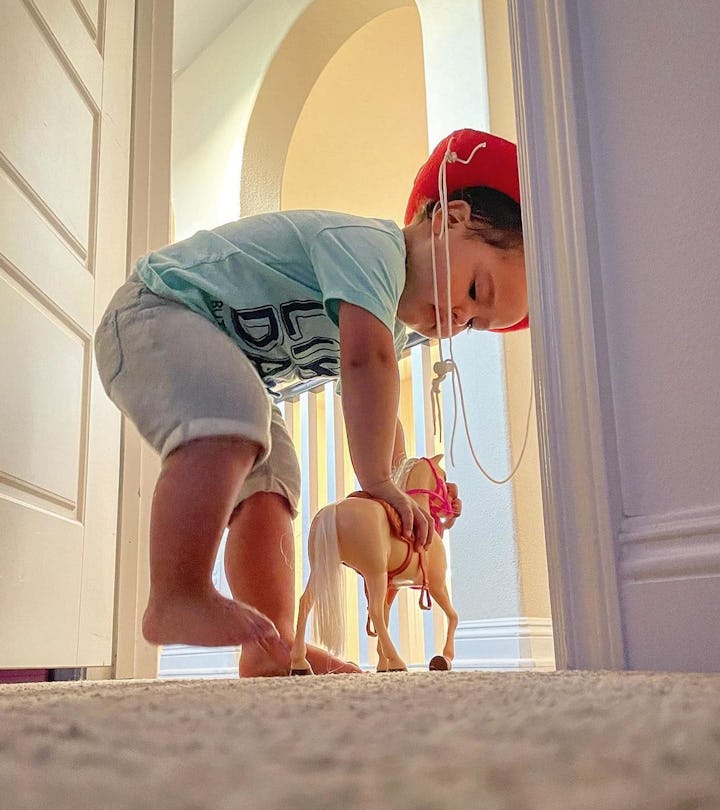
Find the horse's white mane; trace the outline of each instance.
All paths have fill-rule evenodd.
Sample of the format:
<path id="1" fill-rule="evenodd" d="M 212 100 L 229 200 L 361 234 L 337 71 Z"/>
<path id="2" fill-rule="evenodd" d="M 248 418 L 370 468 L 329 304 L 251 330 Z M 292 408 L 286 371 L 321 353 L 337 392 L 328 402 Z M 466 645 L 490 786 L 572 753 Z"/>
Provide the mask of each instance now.
<path id="1" fill-rule="evenodd" d="M 392 477 L 394 482 L 400 489 L 405 490 L 408 477 L 412 469 L 420 459 L 418 458 L 404 458 L 399 464 L 394 471 Z"/>

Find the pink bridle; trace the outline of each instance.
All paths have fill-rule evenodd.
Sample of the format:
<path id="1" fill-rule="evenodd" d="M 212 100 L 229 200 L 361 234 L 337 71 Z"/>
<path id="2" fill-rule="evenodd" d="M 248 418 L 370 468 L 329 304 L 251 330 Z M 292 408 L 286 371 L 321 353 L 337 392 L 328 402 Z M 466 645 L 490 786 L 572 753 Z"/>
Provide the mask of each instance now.
<path id="1" fill-rule="evenodd" d="M 441 520 L 442 517 L 450 517 L 454 514 L 453 509 L 453 505 L 445 482 L 439 474 L 432 462 L 427 458 L 423 458 L 428 464 L 432 472 L 435 479 L 435 490 L 421 489 L 416 489 L 406 490 L 408 495 L 421 494 L 428 496 L 430 513 L 433 519 L 436 531 L 441 537 L 445 527 Z"/>

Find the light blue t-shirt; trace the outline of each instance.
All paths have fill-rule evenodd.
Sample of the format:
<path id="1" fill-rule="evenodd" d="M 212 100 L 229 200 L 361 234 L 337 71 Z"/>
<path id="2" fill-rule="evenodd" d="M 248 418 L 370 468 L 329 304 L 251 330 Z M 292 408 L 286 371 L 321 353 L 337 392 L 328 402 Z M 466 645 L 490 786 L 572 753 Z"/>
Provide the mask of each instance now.
<path id="1" fill-rule="evenodd" d="M 344 301 L 367 309 L 392 332 L 398 358 L 405 344 L 405 328 L 395 317 L 404 285 L 406 252 L 403 232 L 394 222 L 319 211 L 293 211 L 255 215 L 206 231 L 152 253 L 138 261 L 136 270 L 141 280 L 156 294 L 178 301 L 217 324 L 244 350 L 270 391 L 278 383 L 300 379 L 333 378 L 339 376 L 339 303 Z"/>

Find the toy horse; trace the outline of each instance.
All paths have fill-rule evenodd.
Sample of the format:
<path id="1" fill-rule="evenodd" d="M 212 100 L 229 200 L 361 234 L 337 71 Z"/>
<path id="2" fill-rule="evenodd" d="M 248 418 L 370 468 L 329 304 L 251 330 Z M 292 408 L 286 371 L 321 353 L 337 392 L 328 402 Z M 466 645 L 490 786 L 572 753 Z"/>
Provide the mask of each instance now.
<path id="1" fill-rule="evenodd" d="M 433 598 L 448 617 L 448 631 L 442 654 L 433 657 L 428 668 L 432 670 L 449 670 L 454 656 L 454 638 L 458 617 L 451 603 L 446 585 L 447 560 L 442 540 L 443 518 L 451 517 L 453 513 L 443 471 L 437 466 L 441 456 L 405 460 L 395 475 L 396 483 L 417 501 L 432 516 L 435 526 L 433 541 L 427 549 L 415 552 L 411 541 L 401 536 L 398 515 L 392 507 L 361 492 L 322 508 L 312 522 L 309 537 L 310 576 L 299 604 L 297 627 L 291 655 L 291 675 L 313 674 L 306 656 L 305 630 L 309 614 L 314 606 L 314 628 L 317 639 L 333 653 L 342 655 L 345 635 L 345 612 L 343 563 L 363 576 L 368 602 L 368 633 L 378 637 L 378 672 L 406 671 L 407 667 L 390 638 L 387 625 L 390 607 L 400 587 L 412 587 L 420 590 L 420 607 L 429 610 Z"/>

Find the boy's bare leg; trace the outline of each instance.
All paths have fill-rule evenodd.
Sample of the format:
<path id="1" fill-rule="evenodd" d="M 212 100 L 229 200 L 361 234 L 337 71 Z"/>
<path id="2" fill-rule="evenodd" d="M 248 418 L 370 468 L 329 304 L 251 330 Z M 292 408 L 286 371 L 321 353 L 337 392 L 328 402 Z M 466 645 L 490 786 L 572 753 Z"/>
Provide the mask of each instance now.
<path id="1" fill-rule="evenodd" d="M 225 554 L 225 571 L 234 597 L 254 606 L 274 621 L 283 640 L 291 647 L 294 637 L 294 543 L 291 513 L 286 499 L 278 494 L 261 492 L 251 496 L 240 505 L 231 518 L 229 533 Z M 288 675 L 290 666 L 289 646 L 286 661 L 279 667 L 258 644 L 244 644 L 240 660 L 240 675 L 247 677 L 259 676 Z M 318 647 L 309 647 L 307 656 L 316 674 L 361 672 L 358 667 L 343 661 Z"/>
<path id="2" fill-rule="evenodd" d="M 273 658 L 283 654 L 276 630 L 271 621 L 249 606 L 221 596 L 213 586 L 211 576 L 216 553 L 244 480 L 258 453 L 258 446 L 241 438 L 217 437 L 193 441 L 172 452 L 164 461 L 154 494 L 151 513 L 150 544 L 151 591 L 143 622 L 143 634 L 148 641 L 157 644 L 181 643 L 208 646 L 232 645 L 262 640 Z"/>

